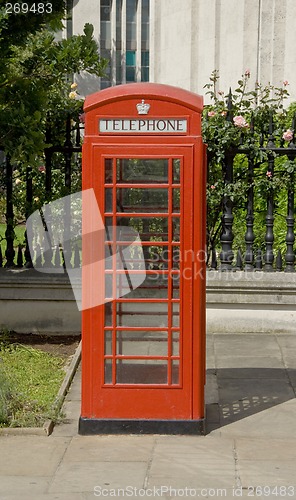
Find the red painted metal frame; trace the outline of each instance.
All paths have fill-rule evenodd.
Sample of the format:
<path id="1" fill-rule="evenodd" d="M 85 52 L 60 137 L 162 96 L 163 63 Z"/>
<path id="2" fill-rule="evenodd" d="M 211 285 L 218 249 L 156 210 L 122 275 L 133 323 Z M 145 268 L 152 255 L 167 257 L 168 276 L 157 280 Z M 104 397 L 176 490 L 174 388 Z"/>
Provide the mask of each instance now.
<path id="1" fill-rule="evenodd" d="M 180 279 L 180 315 L 182 322 L 179 327 L 167 327 L 169 341 L 174 331 L 180 331 L 180 367 L 181 379 L 179 385 L 171 385 L 171 372 L 169 368 L 168 384 L 115 384 L 115 362 L 113 362 L 113 384 L 104 384 L 104 359 L 123 359 L 113 352 L 110 356 L 104 354 L 104 330 L 112 331 L 113 345 L 116 345 L 114 323 L 117 309 L 113 306 L 113 328 L 104 325 L 104 305 L 83 311 L 82 386 L 82 417 L 102 419 L 143 419 L 196 420 L 204 418 L 205 346 L 205 260 L 198 252 L 205 249 L 205 185 L 204 148 L 200 135 L 200 118 L 201 102 L 191 92 L 172 90 L 170 87 L 149 84 L 144 86 L 136 84 L 103 91 L 86 102 L 86 135 L 83 153 L 83 189 L 93 188 L 102 214 L 105 208 L 104 191 L 105 187 L 113 188 L 113 213 L 104 213 L 115 221 L 117 216 L 150 217 L 179 217 L 172 210 L 172 176 L 166 184 L 115 184 L 115 158 L 167 159 L 180 158 L 182 164 L 180 216 L 181 220 L 180 243 L 181 255 L 192 252 L 194 260 L 181 265 L 181 274 L 186 271 L 186 279 Z M 157 102 L 160 117 L 188 117 L 189 128 L 186 136 L 168 136 L 118 135 L 114 136 L 98 135 L 98 116 L 130 116 L 135 104 L 144 97 L 152 103 Z M 146 189 L 167 188 L 171 193 L 168 213 L 158 212 L 121 213 L 117 211 L 115 189 L 125 187 L 142 187 Z M 93 240 L 88 238 L 87 247 L 82 247 L 85 262 L 102 259 L 101 273 L 104 274 L 103 261 L 104 249 L 96 248 L 95 235 Z M 168 303 L 168 317 L 172 318 L 172 304 L 179 301 L 170 299 L 168 291 L 168 299 L 136 299 L 138 303 Z M 105 158 L 113 158 L 113 184 L 105 184 L 104 171 Z M 156 246 L 178 247 L 178 242 L 172 243 L 171 223 L 167 241 L 155 242 Z M 94 283 L 97 276 L 91 276 L 83 269 L 83 293 L 87 293 L 87 284 L 91 279 Z M 168 356 L 156 356 L 148 359 L 178 359 L 178 356 L 171 357 L 171 344 L 170 340 Z M 115 330 L 144 331 L 143 327 L 122 327 Z M 92 224 L 91 214 L 84 215 L 84 222 L 89 228 Z M 150 331 L 165 331 L 163 327 L 149 327 Z M 116 299 L 116 303 L 128 303 L 129 298 Z M 135 356 L 136 359 L 147 359 L 145 356 Z M 141 245 L 152 245 L 147 241 L 143 241 Z M 133 356 L 125 356 L 124 359 L 133 359 Z M 155 271 L 146 271 L 151 275 Z M 169 276 L 169 288 L 172 280 Z"/>

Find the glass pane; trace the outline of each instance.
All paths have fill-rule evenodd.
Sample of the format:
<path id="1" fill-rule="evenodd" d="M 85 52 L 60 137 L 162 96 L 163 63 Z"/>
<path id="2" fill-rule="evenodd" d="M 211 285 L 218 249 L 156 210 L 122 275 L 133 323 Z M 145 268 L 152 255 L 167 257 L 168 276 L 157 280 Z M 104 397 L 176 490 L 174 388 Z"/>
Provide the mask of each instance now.
<path id="1" fill-rule="evenodd" d="M 108 21 L 101 21 L 101 40 L 104 41 L 111 40 L 111 22 L 107 20 Z"/>
<path id="2" fill-rule="evenodd" d="M 158 246 L 155 245 L 151 246 L 143 246 L 143 254 L 145 259 L 146 265 L 146 269 L 153 270 L 164 270 L 168 269 L 169 255 L 167 246 Z"/>
<path id="3" fill-rule="evenodd" d="M 126 65 L 129 66 L 135 66 L 136 64 L 136 52 L 134 51 L 127 51 L 126 54 Z"/>
<path id="4" fill-rule="evenodd" d="M 152 331 L 146 330 L 148 331 L 118 331 L 116 335 L 117 337 L 117 347 L 116 354 L 124 355 L 157 356 L 168 356 L 168 333 L 165 331 L 161 332 Z"/>
<path id="5" fill-rule="evenodd" d="M 173 294 L 173 298 L 179 298 L 179 285 L 180 287 L 179 273 L 177 274 L 172 274 L 172 280 Z"/>
<path id="6" fill-rule="evenodd" d="M 176 183 L 180 183 L 180 159 L 174 159 L 173 162 L 173 182 Z"/>
<path id="7" fill-rule="evenodd" d="M 163 279 L 163 276 L 159 275 L 159 272 L 154 275 L 148 275 L 143 283 L 137 288 L 129 293 L 125 298 L 132 299 L 132 298 L 155 299 L 160 299 L 158 298 L 167 299 L 168 297 L 168 292 L 167 285 L 168 281 Z"/>
<path id="8" fill-rule="evenodd" d="M 111 257 L 112 255 L 112 245 L 106 245 L 105 250 L 105 269 L 111 270 L 113 266 L 113 261 Z"/>
<path id="9" fill-rule="evenodd" d="M 135 77 L 135 67 L 126 67 L 126 81 L 129 82 L 135 82 L 136 78 Z"/>
<path id="10" fill-rule="evenodd" d="M 173 229 L 172 227 L 173 237 L 173 241 L 180 241 L 180 219 L 178 218 L 172 218 L 172 223 Z"/>
<path id="11" fill-rule="evenodd" d="M 148 183 L 152 184 L 157 183 L 168 183 L 168 159 L 117 159 L 117 183 L 135 183 L 144 184 Z"/>
<path id="12" fill-rule="evenodd" d="M 126 9 L 127 17 L 127 21 L 136 21 L 136 16 L 137 0 L 127 0 L 126 3 Z"/>
<path id="13" fill-rule="evenodd" d="M 111 11 L 111 0 L 101 0 L 101 21 L 110 21 Z"/>
<path id="14" fill-rule="evenodd" d="M 179 333 L 178 331 L 174 331 L 173 333 L 172 331 L 172 355 L 174 356 L 178 356 L 179 354 Z"/>
<path id="15" fill-rule="evenodd" d="M 134 44 L 131 43 L 132 42 L 136 42 L 136 23 L 134 22 L 127 22 L 126 25 L 126 41 L 130 43 L 127 43 L 127 49 L 130 50 L 133 48 L 134 48 Z"/>
<path id="16" fill-rule="evenodd" d="M 148 360 L 117 360 L 117 369 L 116 382 L 126 384 L 167 384 L 167 360 L 158 360 L 150 359 Z"/>
<path id="17" fill-rule="evenodd" d="M 132 187 L 130 188 L 123 188 L 117 189 L 117 202 L 121 212 L 126 212 L 168 212 L 168 189 L 157 189 L 137 188 Z"/>
<path id="18" fill-rule="evenodd" d="M 113 170 L 112 159 L 108 159 L 110 158 L 106 159 L 105 160 L 105 183 L 107 183 L 108 184 L 113 182 Z"/>
<path id="19" fill-rule="evenodd" d="M 108 241 L 112 241 L 113 231 L 112 232 L 113 218 L 111 217 L 105 217 L 105 240 Z"/>
<path id="20" fill-rule="evenodd" d="M 105 277 L 105 298 L 111 298 L 113 297 L 112 282 L 113 282 L 112 278 L 112 274 L 106 274 Z"/>
<path id="21" fill-rule="evenodd" d="M 113 199 L 112 192 L 112 188 L 106 188 L 105 191 L 105 212 L 109 213 L 112 212 L 113 202 L 112 204 Z"/>
<path id="22" fill-rule="evenodd" d="M 112 315 L 113 303 L 111 302 L 109 302 L 105 304 L 105 326 L 111 326 L 112 324 Z"/>
<path id="23" fill-rule="evenodd" d="M 133 274 L 129 272 L 118 273 L 116 277 L 116 288 L 114 291 L 114 297 L 113 294 L 112 282 L 114 273 L 105 275 L 105 295 L 106 299 L 113 298 L 118 298 L 123 297 L 131 292 L 135 292 L 138 290 L 138 286 L 142 283 L 145 276 L 145 271 L 142 273 Z"/>
<path id="24" fill-rule="evenodd" d="M 107 384 L 111 384 L 112 382 L 112 360 L 110 359 L 106 359 L 104 363 L 105 367 L 104 365 L 104 383 Z"/>
<path id="25" fill-rule="evenodd" d="M 142 21 L 148 23 L 149 21 L 149 0 L 142 0 Z"/>
<path id="26" fill-rule="evenodd" d="M 142 51 L 141 54 L 141 65 L 144 66 L 149 66 L 149 51 Z"/>
<path id="27" fill-rule="evenodd" d="M 180 189 L 178 188 L 174 189 L 173 190 L 173 212 L 175 212 L 179 213 L 180 211 Z"/>
<path id="28" fill-rule="evenodd" d="M 173 303 L 172 306 L 173 318 L 172 325 L 175 327 L 179 327 L 179 322 L 180 324 L 179 317 L 179 303 Z"/>
<path id="29" fill-rule="evenodd" d="M 180 251 L 179 247 L 173 247 L 172 250 L 172 256 L 173 254 L 172 261 L 172 268 L 175 269 L 180 269 Z"/>
<path id="30" fill-rule="evenodd" d="M 174 384 L 175 385 L 180 383 L 179 372 L 179 360 L 173 360 L 172 363 L 172 384 Z"/>
<path id="31" fill-rule="evenodd" d="M 149 68 L 145 67 L 141 67 L 141 81 L 144 82 L 148 82 L 149 80 Z"/>
<path id="32" fill-rule="evenodd" d="M 108 331 L 110 330 L 106 331 L 105 332 L 105 343 L 104 341 L 105 347 L 105 355 L 111 355 L 112 353 L 112 331 Z"/>
<path id="33" fill-rule="evenodd" d="M 168 307 L 167 303 L 142 303 L 130 302 L 128 303 L 121 303 L 117 304 L 117 326 L 149 327 L 168 327 Z"/>
<path id="34" fill-rule="evenodd" d="M 154 242 L 161 241 L 168 241 L 168 218 L 164 217 L 117 217 L 117 225 L 126 224 L 135 231 L 139 234 L 141 241 L 149 241 Z"/>

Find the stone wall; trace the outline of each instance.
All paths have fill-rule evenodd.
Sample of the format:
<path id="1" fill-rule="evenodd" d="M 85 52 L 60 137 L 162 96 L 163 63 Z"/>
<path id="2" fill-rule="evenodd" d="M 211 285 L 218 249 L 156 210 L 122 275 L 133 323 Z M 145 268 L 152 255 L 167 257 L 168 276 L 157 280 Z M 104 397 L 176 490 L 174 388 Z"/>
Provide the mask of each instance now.
<path id="1" fill-rule="evenodd" d="M 179 86 L 200 94 L 206 93 L 203 87 L 209 80 L 209 76 L 214 69 L 220 70 L 220 89 L 227 92 L 230 85 L 234 90 L 237 81 L 247 68 L 251 71 L 250 87 L 258 80 L 265 85 L 270 82 L 278 87 L 285 79 L 290 82 L 289 90 L 292 100 L 296 100 L 295 66 L 296 62 L 295 43 L 296 0 L 151 0 L 151 70 L 150 81 Z"/>
<path id="2" fill-rule="evenodd" d="M 207 332 L 257 332 L 296 332 L 296 286 L 295 275 L 290 273 L 236 272 L 225 272 L 209 271 L 207 275 Z M 79 334 L 81 330 L 81 318 L 69 283 L 66 277 L 45 275 L 32 270 L 10 270 L 0 269 L 0 327 L 25 333 L 64 334 Z"/>

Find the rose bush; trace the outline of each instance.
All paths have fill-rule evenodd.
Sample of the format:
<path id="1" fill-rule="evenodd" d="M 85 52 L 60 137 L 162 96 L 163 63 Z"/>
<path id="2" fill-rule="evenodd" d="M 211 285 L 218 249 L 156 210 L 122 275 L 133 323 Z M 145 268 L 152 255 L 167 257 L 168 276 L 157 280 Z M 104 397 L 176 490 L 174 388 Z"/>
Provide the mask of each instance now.
<path id="1" fill-rule="evenodd" d="M 274 192 L 275 213 L 282 215 L 275 223 L 275 232 L 281 233 L 281 238 L 276 238 L 275 247 L 280 248 L 284 246 L 285 234 L 283 227 L 283 219 L 286 215 L 287 190 L 291 185 L 295 168 L 295 161 L 285 154 L 267 153 L 267 148 L 287 148 L 287 152 L 293 144 L 294 134 L 294 125 L 291 125 L 296 108 L 294 103 L 287 109 L 283 106 L 288 95 L 288 81 L 284 80 L 280 88 L 272 85 L 263 86 L 257 81 L 253 89 L 249 89 L 250 71 L 246 70 L 239 81 L 236 89 L 227 93 L 219 89 L 219 75 L 217 71 L 212 72 L 209 83 L 205 85 L 211 103 L 204 107 L 202 126 L 203 138 L 207 146 L 208 168 L 207 197 L 207 222 L 208 250 L 218 247 L 222 228 L 221 217 L 225 196 L 233 206 L 234 222 L 234 248 L 245 248 L 244 236 L 246 229 L 244 221 L 246 217 L 246 200 L 251 185 L 254 189 L 254 208 L 256 215 L 254 224 L 255 238 L 255 247 L 264 249 L 264 242 L 266 207 L 267 196 L 270 191 Z M 274 168 L 272 173 L 268 164 L 269 154 L 274 156 Z M 249 161 L 253 164 L 254 174 L 251 180 L 248 171 Z M 228 166 L 233 163 L 233 169 Z"/>

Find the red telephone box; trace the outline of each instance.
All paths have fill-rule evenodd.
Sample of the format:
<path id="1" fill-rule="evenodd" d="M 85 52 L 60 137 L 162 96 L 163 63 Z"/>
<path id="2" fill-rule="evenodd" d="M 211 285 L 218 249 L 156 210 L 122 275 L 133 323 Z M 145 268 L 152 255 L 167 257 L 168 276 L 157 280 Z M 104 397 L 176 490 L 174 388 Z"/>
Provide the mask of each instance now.
<path id="1" fill-rule="evenodd" d="M 85 135 L 83 149 L 83 191 L 93 189 L 106 230 L 104 239 L 99 237 L 95 217 L 83 205 L 83 248 L 82 295 L 87 297 L 82 315 L 82 405 L 79 426 L 79 434 L 124 433 L 202 433 L 204 423 L 205 343 L 205 196 L 206 169 L 204 161 L 205 151 L 201 136 L 202 97 L 187 91 L 166 85 L 140 83 L 112 87 L 87 97 L 85 104 Z M 102 301 L 89 307 L 87 301 L 93 290 L 100 290 Z M 123 265 L 117 266 L 123 248 L 129 248 Z M 129 247 L 132 238 L 124 236 L 130 229 L 139 235 Z M 133 280 L 141 275 L 140 283 L 133 287 Z M 95 261 L 98 265 L 91 270 L 87 263 Z M 140 269 L 141 254 L 146 265 Z"/>

